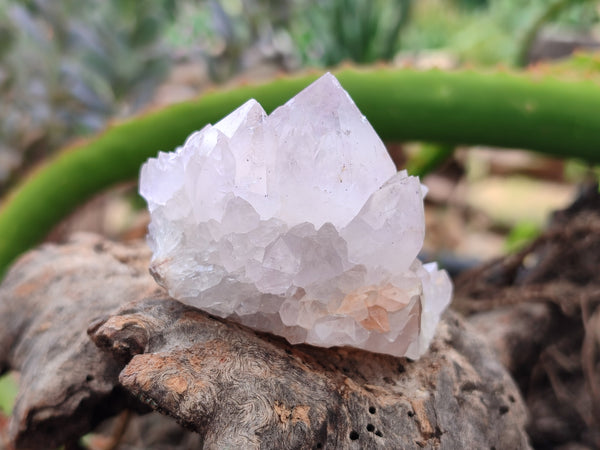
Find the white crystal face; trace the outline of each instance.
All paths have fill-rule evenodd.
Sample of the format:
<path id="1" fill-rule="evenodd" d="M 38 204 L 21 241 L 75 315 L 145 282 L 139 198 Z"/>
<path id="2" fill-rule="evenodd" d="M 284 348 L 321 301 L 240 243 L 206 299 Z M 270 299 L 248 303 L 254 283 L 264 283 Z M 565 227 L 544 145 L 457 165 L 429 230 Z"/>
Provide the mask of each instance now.
<path id="1" fill-rule="evenodd" d="M 285 337 L 291 343 L 307 343 L 320 346 L 347 346 L 416 359 L 426 351 L 441 314 L 450 301 L 452 288 L 448 275 L 434 264 L 423 265 L 417 258 L 424 239 L 423 191 L 418 179 L 397 171 L 381 140 L 333 75 L 326 74 L 268 116 L 257 102 L 252 99 L 213 126 L 209 125 L 191 135 L 174 153 L 160 153 L 141 167 L 140 193 L 146 198 L 151 215 L 148 240 L 153 252 L 151 270 L 157 281 L 175 298 L 221 317 L 229 317 L 253 328 Z"/>

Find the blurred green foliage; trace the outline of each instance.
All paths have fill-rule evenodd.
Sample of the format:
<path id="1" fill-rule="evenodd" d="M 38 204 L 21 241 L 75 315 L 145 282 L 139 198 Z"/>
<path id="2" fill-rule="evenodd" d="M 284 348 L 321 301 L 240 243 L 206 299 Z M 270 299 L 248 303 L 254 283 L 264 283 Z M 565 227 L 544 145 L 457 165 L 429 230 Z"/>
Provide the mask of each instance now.
<path id="1" fill-rule="evenodd" d="M 155 88 L 174 63 L 182 60 L 203 61 L 212 80 L 223 81 L 250 68 L 266 64 L 285 70 L 294 70 L 304 66 L 327 67 L 345 61 L 368 63 L 407 58 L 414 61 L 431 52 L 440 52 L 454 64 L 495 65 L 520 63 L 533 37 L 543 28 L 588 32 L 597 28 L 599 21 L 599 2 L 587 0 L 182 0 L 156 0 L 150 3 L 131 0 L 0 0 L 0 93 L 5 107 L 0 108 L 0 187 L 4 184 L 13 170 L 25 160 L 37 161 L 69 138 L 103 128 L 108 117 L 127 116 L 151 100 Z"/>
<path id="2" fill-rule="evenodd" d="M 207 65 L 211 79 L 218 81 L 223 81 L 251 66 L 259 60 L 273 60 L 285 67 L 297 67 L 297 62 L 284 60 L 293 56 L 293 45 L 287 30 L 293 17 L 294 2 L 290 0 L 206 0 L 198 2 L 181 2 L 178 15 L 165 32 L 166 40 L 172 48 L 192 59 L 202 59 Z"/>
<path id="3" fill-rule="evenodd" d="M 0 377 L 0 413 L 3 413 L 10 416 L 13 407 L 18 388 L 15 379 L 10 373 Z"/>
<path id="4" fill-rule="evenodd" d="M 413 0 L 338 0 L 308 2 L 299 11 L 291 29 L 291 33 L 301 60 L 307 65 L 331 66 L 347 60 L 363 64 L 370 63 L 380 60 L 392 60 L 399 48 L 401 31 L 408 23 Z"/>
<path id="5" fill-rule="evenodd" d="M 168 49 L 158 38 L 167 24 L 172 22 L 175 16 L 175 0 L 159 0 L 151 2 L 139 2 L 135 0 L 108 1 L 84 0 L 64 0 L 60 1 L 38 0 L 18 1 L 0 0 L 0 94 L 6 107 L 0 109 L 0 181 L 5 180 L 11 167 L 18 165 L 22 155 L 41 156 L 49 149 L 63 142 L 65 138 L 103 127 L 106 119 L 145 102 L 150 97 L 153 87 L 169 66 Z"/>
<path id="6" fill-rule="evenodd" d="M 442 50 L 464 62 L 486 65 L 504 63 L 508 65 L 517 63 L 527 36 L 538 30 L 540 25 L 571 32 L 588 32 L 599 24 L 598 1 L 585 0 L 300 0 L 213 0 L 195 3 L 185 3 L 180 16 L 170 28 L 169 36 L 172 44 L 195 49 L 210 61 L 212 73 L 221 79 L 244 68 L 244 57 L 249 50 L 256 50 L 264 56 L 278 60 L 287 68 L 303 65 L 326 67 L 345 61 L 368 63 L 380 60 L 391 60 L 399 53 L 414 53 Z M 228 69 L 220 69 L 214 64 L 224 64 L 230 58 Z"/>
<path id="7" fill-rule="evenodd" d="M 538 223 L 526 222 L 517 223 L 510 231 L 506 239 L 504 246 L 507 253 L 515 253 L 521 250 L 542 234 L 542 230 Z"/>
<path id="8" fill-rule="evenodd" d="M 493 65 L 501 63 L 508 65 L 521 64 L 520 58 L 528 51 L 531 44 L 528 40 L 532 32 L 538 32 L 542 26 L 549 26 L 556 31 L 571 32 L 587 32 L 598 26 L 599 20 L 598 2 L 586 0 L 561 0 L 558 9 L 556 0 L 497 0 L 486 2 L 475 2 L 461 1 L 462 7 L 449 8 L 446 0 L 423 0 L 416 3 L 410 23 L 405 32 L 402 49 L 406 51 L 419 52 L 435 50 L 442 50 L 457 58 L 460 63 L 469 63 L 477 65 Z M 553 10 L 554 14 L 548 15 L 549 9 Z"/>

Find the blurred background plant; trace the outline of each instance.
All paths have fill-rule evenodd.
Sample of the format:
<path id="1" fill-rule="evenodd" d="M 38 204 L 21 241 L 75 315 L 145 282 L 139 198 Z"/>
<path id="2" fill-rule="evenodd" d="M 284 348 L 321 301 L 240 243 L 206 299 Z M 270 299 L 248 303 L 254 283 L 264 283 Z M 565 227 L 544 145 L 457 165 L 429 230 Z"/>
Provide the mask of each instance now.
<path id="1" fill-rule="evenodd" d="M 16 378 L 14 374 L 8 374 L 0 377 L 0 419 L 2 414 L 9 415 L 12 409 L 16 395 L 17 387 L 17 383 Z"/>
<path id="2" fill-rule="evenodd" d="M 304 2 L 296 11 L 296 17 L 290 32 L 298 54 L 303 64 L 314 66 L 334 66 L 346 60 L 361 64 L 392 60 L 400 47 L 401 33 L 409 22 L 410 14 L 414 0 L 374 0 L 370 1 L 358 0 L 337 0 Z"/>
<path id="3" fill-rule="evenodd" d="M 0 192 L 7 189 L 30 167 L 72 139 L 104 129 L 109 118 L 123 118 L 149 106 L 156 106 L 193 97 L 211 85 L 241 78 L 252 81 L 268 79 L 281 72 L 290 72 L 309 67 L 327 68 L 341 63 L 370 64 L 381 61 L 391 65 L 450 69 L 467 65 L 478 67 L 499 65 L 518 67 L 528 63 L 567 55 L 577 48 L 600 49 L 600 1 L 583 0 L 179 0 L 158 0 L 153 2 L 82 0 L 0 0 L 0 93 L 3 101 L 0 110 Z M 433 168 L 453 158 L 453 149 L 420 144 L 389 146 L 398 164 Z M 577 77 L 598 73 L 600 58 L 581 55 L 558 65 L 538 65 L 528 70 Z M 469 158 L 458 155 L 456 178 L 466 173 L 470 183 L 489 182 L 490 172 L 474 170 Z M 504 234 L 519 224 L 518 218 L 500 220 Z M 490 202 L 463 197 L 484 209 Z M 537 228 L 542 227 L 545 208 L 537 217 Z M 425 160 L 411 160 L 411 154 L 428 156 Z M 440 204 L 449 200 L 441 195 Z M 435 199 L 435 187 L 430 198 Z"/>
<path id="4" fill-rule="evenodd" d="M 401 50 L 405 52 L 425 52 L 436 50 L 445 52 L 456 58 L 459 62 L 477 65 L 523 65 L 532 60 L 554 57 L 566 56 L 576 48 L 597 45 L 597 40 L 592 37 L 598 33 L 598 2 L 583 0 L 506 0 L 484 1 L 457 0 L 450 2 L 439 0 L 426 0 L 416 4 L 410 24 L 405 33 Z M 452 3 L 455 7 L 448 7 L 448 3 Z M 541 48 L 550 44 L 551 48 Z"/>
<path id="5" fill-rule="evenodd" d="M 121 115 L 149 101 L 154 87 L 169 67 L 168 47 L 159 39 L 164 29 L 175 18 L 175 0 L 163 0 L 149 2 L 125 1 L 67 0 L 58 2 L 47 0 L 14 1 L 0 0 L 0 90 L 3 106 L 0 110 L 0 182 L 5 182 L 13 170 L 25 162 L 37 160 L 69 138 L 97 130 L 104 126 L 107 117 Z"/>
<path id="6" fill-rule="evenodd" d="M 328 67 L 347 61 L 358 63 L 429 61 L 428 56 L 443 54 L 442 62 L 435 58 L 427 64 L 449 66 L 466 63 L 478 65 L 519 64 L 538 58 L 536 45 L 543 31 L 547 41 L 562 36 L 567 42 L 563 54 L 578 45 L 598 46 L 598 2 L 586 0 L 324 0 L 214 0 L 192 1 L 159 0 L 154 2 L 81 0 L 52 1 L 48 0 L 0 0 L 0 93 L 4 102 L 0 112 L 0 187 L 23 172 L 17 168 L 27 167 L 71 138 L 102 129 L 108 117 L 122 117 L 137 111 L 153 99 L 156 88 L 174 66 L 192 62 L 203 68 L 200 73 L 212 82 L 223 82 L 239 74 L 267 77 L 278 71 L 291 71 L 306 67 Z"/>

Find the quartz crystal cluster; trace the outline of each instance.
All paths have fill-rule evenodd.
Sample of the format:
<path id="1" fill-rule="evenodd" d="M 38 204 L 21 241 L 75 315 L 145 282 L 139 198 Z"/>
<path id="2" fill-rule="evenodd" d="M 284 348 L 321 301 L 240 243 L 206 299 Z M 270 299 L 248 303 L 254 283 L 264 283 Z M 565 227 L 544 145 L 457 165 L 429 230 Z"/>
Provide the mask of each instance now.
<path id="1" fill-rule="evenodd" d="M 140 191 L 148 203 L 151 216 L 148 241 L 153 251 L 151 270 L 157 281 L 175 298 L 221 317 L 229 317 L 253 328 L 285 337 L 291 343 L 307 343 L 320 346 L 350 346 L 387 354 L 417 358 L 427 349 L 442 311 L 450 301 L 452 286 L 447 274 L 433 263 L 424 265 L 416 258 L 424 239 L 423 187 L 417 178 L 397 171 L 380 138 L 333 75 L 326 74 L 268 116 L 258 103 L 252 99 L 214 125 L 193 133 L 181 148 L 148 160 L 141 169 Z"/>

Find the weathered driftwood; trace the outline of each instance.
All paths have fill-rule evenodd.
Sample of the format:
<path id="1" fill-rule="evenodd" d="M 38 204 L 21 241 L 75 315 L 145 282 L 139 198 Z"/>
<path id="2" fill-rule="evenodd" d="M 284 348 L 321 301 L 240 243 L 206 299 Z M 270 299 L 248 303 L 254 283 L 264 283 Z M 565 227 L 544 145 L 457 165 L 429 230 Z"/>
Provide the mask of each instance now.
<path id="1" fill-rule="evenodd" d="M 184 425 L 200 433 L 207 448 L 272 448 L 277 442 L 277 448 L 384 448 L 436 447 L 453 448 L 526 448 L 526 439 L 521 427 L 525 420 L 525 412 L 509 377 L 475 335 L 468 331 L 454 314 L 449 314 L 442 324 L 431 352 L 417 362 L 349 349 L 321 349 L 307 346 L 293 347 L 278 339 L 256 334 L 239 326 L 212 318 L 197 310 L 167 298 L 156 298 L 125 307 L 124 311 L 91 330 L 94 341 L 123 360 L 133 357 L 118 377 L 123 386 L 150 406 L 174 417 Z"/>
<path id="2" fill-rule="evenodd" d="M 204 448 L 527 448 L 526 412 L 516 385 L 479 337 L 453 312 L 446 315 L 429 352 L 417 362 L 345 348 L 323 349 L 307 346 L 290 346 L 284 341 L 205 314 L 156 292 L 155 284 L 146 274 L 147 252 L 140 247 L 130 248 L 85 235 L 63 246 L 48 245 L 23 257 L 8 275 L 0 291 L 0 366 L 21 372 L 21 387 L 9 435 L 17 448 L 44 448 L 73 440 L 96 425 L 99 420 L 129 406 L 140 408 L 142 403 L 177 419 L 182 425 L 196 431 Z M 89 325 L 89 335 L 102 351 L 96 348 L 85 332 Z"/>
<path id="3" fill-rule="evenodd" d="M 568 209 L 555 214 L 549 230 L 531 245 L 519 253 L 500 259 L 466 274 L 457 282 L 454 306 L 471 316 L 467 318 L 489 342 L 518 383 L 528 406 L 531 418 L 528 429 L 533 445 L 540 448 L 570 448 L 587 449 L 600 448 L 600 276 L 600 197 L 597 186 L 591 186 L 583 192 L 579 199 Z"/>
<path id="4" fill-rule="evenodd" d="M 9 436 L 18 448 L 52 448 L 76 438 L 94 427 L 101 419 L 112 415 L 124 407 L 128 396 L 118 387 L 117 377 L 121 367 L 110 358 L 106 358 L 89 339 L 85 332 L 91 321 L 98 320 L 127 302 L 158 291 L 147 271 L 148 250 L 142 245 L 130 247 L 116 245 L 92 235 L 79 235 L 76 240 L 62 246 L 45 245 L 21 258 L 7 276 L 0 290 L 0 373 L 11 368 L 20 372 L 20 391 L 13 413 Z"/>

